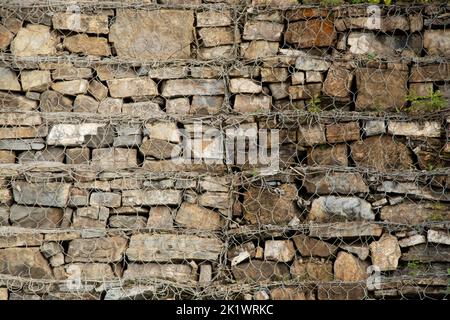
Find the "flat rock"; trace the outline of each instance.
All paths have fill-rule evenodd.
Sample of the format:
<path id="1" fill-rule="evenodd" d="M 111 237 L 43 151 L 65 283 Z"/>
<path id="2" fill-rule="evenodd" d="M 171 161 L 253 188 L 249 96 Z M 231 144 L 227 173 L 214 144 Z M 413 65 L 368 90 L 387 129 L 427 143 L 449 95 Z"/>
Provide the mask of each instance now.
<path id="1" fill-rule="evenodd" d="M 175 158 L 179 155 L 181 151 L 181 147 L 177 144 L 170 143 L 169 141 L 149 138 L 140 145 L 139 148 L 140 152 L 145 156 L 150 156 L 159 159 L 166 159 Z"/>
<path id="2" fill-rule="evenodd" d="M 318 224 L 314 224 L 310 225 L 310 236 L 314 237 L 325 238 L 346 238 L 359 237 L 370 236 L 379 237 L 384 229 L 379 225 L 374 223 L 358 222 L 340 222 L 338 223 L 334 223 L 331 225 Z"/>
<path id="3" fill-rule="evenodd" d="M 388 133 L 393 135 L 397 135 L 417 137 L 434 137 L 439 138 L 441 135 L 441 123 L 437 122 L 426 121 L 422 123 L 416 122 L 408 122 L 392 121 L 388 121 Z"/>
<path id="4" fill-rule="evenodd" d="M 104 262 L 109 263 L 121 261 L 127 245 L 127 239 L 119 236 L 113 236 L 106 238 L 76 239 L 70 241 L 66 258 L 66 262 L 84 262 L 88 263 L 97 262 Z"/>
<path id="5" fill-rule="evenodd" d="M 127 206 L 152 205 L 150 206 L 159 205 L 179 205 L 181 202 L 181 191 L 177 190 L 126 190 L 122 192 L 122 205 Z"/>
<path id="6" fill-rule="evenodd" d="M 20 277 L 25 277 L 37 279 L 49 279 L 53 278 L 52 270 L 45 259 L 40 252 L 38 247 L 33 248 L 12 248 L 0 249 L 0 273 Z"/>
<path id="7" fill-rule="evenodd" d="M 64 47 L 69 51 L 73 53 L 80 53 L 88 55 L 99 56 L 111 56 L 111 50 L 109 46 L 106 38 L 92 36 L 92 37 L 85 34 L 76 34 L 78 35 L 71 36 L 64 38 L 63 43 Z"/>
<path id="8" fill-rule="evenodd" d="M 31 205 L 39 205 L 53 207 L 64 207 L 66 206 L 69 194 L 70 184 L 66 183 L 49 182 L 43 183 L 29 183 L 25 181 L 15 181 L 13 184 L 13 189 L 14 199 L 18 204 Z"/>
<path id="9" fill-rule="evenodd" d="M 430 55 L 443 56 L 449 56 L 450 46 L 450 35 L 449 31 L 444 29 L 438 30 L 424 30 L 424 38 L 423 43 L 425 48 Z"/>
<path id="10" fill-rule="evenodd" d="M 126 252 L 127 256 L 130 261 L 141 261 L 146 262 L 153 261 L 158 262 L 176 260 L 217 260 L 223 249 L 223 243 L 219 240 L 215 238 L 200 237 L 195 235 L 157 234 L 136 234 L 131 236 L 129 247 Z"/>
<path id="11" fill-rule="evenodd" d="M 262 86 L 254 81 L 244 78 L 234 78 L 230 80 L 230 92 L 233 93 L 260 93 L 262 90 Z"/>
<path id="12" fill-rule="evenodd" d="M 82 79 L 77 80 L 63 81 L 53 83 L 51 86 L 52 89 L 62 94 L 71 95 L 85 94 L 87 92 L 89 84 L 87 80 L 83 79 Z"/>
<path id="13" fill-rule="evenodd" d="M 219 230 L 224 227 L 225 221 L 220 214 L 214 211 L 195 204 L 192 204 L 187 202 L 183 202 L 177 212 L 175 220 L 176 223 L 187 228 L 199 229 L 204 230 Z"/>
<path id="14" fill-rule="evenodd" d="M 8 68 L 2 67 L 0 67 L 0 90 L 13 91 L 21 91 L 21 84 L 20 84 L 18 75 L 12 70 Z"/>
<path id="15" fill-rule="evenodd" d="M 120 169 L 134 167 L 138 167 L 137 160 L 137 149 L 119 148 L 101 148 L 99 149 L 92 149 L 92 157 L 91 164 L 98 169 L 106 170 L 111 169 Z"/>
<path id="16" fill-rule="evenodd" d="M 276 41 L 280 40 L 284 25 L 280 23 L 276 23 L 267 21 L 254 21 L 250 20 L 245 23 L 243 37 L 244 40 L 259 40 Z"/>
<path id="17" fill-rule="evenodd" d="M 83 144 L 85 141 L 85 137 L 89 135 L 96 135 L 98 131 L 104 124 L 96 123 L 85 123 L 81 124 L 57 124 L 51 127 L 50 131 L 47 137 L 47 144 L 50 145 L 77 146 Z"/>
<path id="18" fill-rule="evenodd" d="M 241 53 L 244 59 L 252 60 L 265 57 L 274 56 L 277 54 L 279 47 L 279 42 L 270 42 L 263 40 L 254 40 L 250 42 L 245 42 L 241 44 Z"/>
<path id="19" fill-rule="evenodd" d="M 63 12 L 57 12 L 52 16 L 53 29 L 76 31 L 74 32 L 82 33 L 106 34 L 109 32 L 108 23 L 108 15 L 104 14 L 100 14 L 90 15 L 77 13 Z"/>
<path id="20" fill-rule="evenodd" d="M 450 245 L 450 236 L 448 232 L 448 231 L 429 229 L 427 235 L 427 241 L 430 243 L 435 243 L 447 245 Z"/>
<path id="21" fill-rule="evenodd" d="M 303 184 L 308 193 L 317 194 L 325 194 L 338 193 L 346 195 L 357 193 L 369 193 L 369 188 L 365 181 L 360 173 L 344 172 L 330 172 L 323 174 L 314 174 L 310 173 L 306 174 Z"/>
<path id="22" fill-rule="evenodd" d="M 267 240 L 265 243 L 264 256 L 266 260 L 269 260 L 283 262 L 289 262 L 294 258 L 295 254 L 295 249 L 292 241 L 288 240 Z"/>
<path id="23" fill-rule="evenodd" d="M 375 215 L 372 210 L 370 203 L 362 199 L 355 197 L 342 197 L 329 196 L 325 197 L 320 197 L 314 200 L 313 201 L 311 208 L 308 214 L 308 221 L 327 222 L 345 220 L 375 220 Z"/>
<path id="24" fill-rule="evenodd" d="M 50 90 L 47 90 L 40 95 L 39 109 L 43 112 L 72 112 L 72 107 L 73 101 L 69 98 L 58 92 Z"/>
<path id="25" fill-rule="evenodd" d="M 148 134 L 150 138 L 164 140 L 176 143 L 180 142 L 181 136 L 177 126 L 175 122 L 166 122 L 159 121 L 155 122 L 146 124 L 146 129 L 148 130 Z"/>
<path id="26" fill-rule="evenodd" d="M 4 92 L 0 92 L 0 107 L 6 109 L 10 109 L 24 111 L 29 111 L 34 110 L 37 106 L 37 101 L 32 100 L 27 98 L 24 96 L 17 95 L 11 94 Z"/>
<path id="27" fill-rule="evenodd" d="M 234 109 L 235 111 L 241 113 L 245 113 L 267 111 L 271 110 L 271 97 L 264 95 L 242 95 L 240 94 L 235 96 Z"/>
<path id="28" fill-rule="evenodd" d="M 21 77 L 22 89 L 25 91 L 31 91 L 42 92 L 48 89 L 52 82 L 50 74 L 50 71 L 46 70 L 34 70 L 30 71 L 21 71 Z"/>
<path id="29" fill-rule="evenodd" d="M 307 159 L 308 165 L 313 166 L 337 166 L 348 167 L 348 161 L 347 146 L 344 144 L 336 144 L 332 146 L 326 146 L 314 147 L 308 148 Z M 325 134 L 319 130 L 317 130 L 318 142 L 322 135 L 325 140 Z M 335 172 L 332 176 L 340 176 L 339 172 Z M 312 140 L 310 144 L 316 139 L 311 135 L 310 141 Z M 330 182 L 334 179 L 332 177 Z M 349 187 L 352 189 L 352 186 Z"/>
<path id="30" fill-rule="evenodd" d="M 162 95 L 166 97 L 180 96 L 199 95 L 204 95 L 209 96 L 216 95 L 220 95 L 225 93 L 225 86 L 223 80 L 209 79 L 179 79 L 175 80 L 168 80 L 163 84 L 162 91 Z"/>
<path id="31" fill-rule="evenodd" d="M 198 34 L 200 37 L 204 46 L 207 47 L 214 47 L 222 45 L 227 45 L 235 43 L 240 41 L 240 36 L 238 32 L 235 32 L 234 28 L 230 27 L 216 27 L 212 28 L 198 28 Z"/>
<path id="32" fill-rule="evenodd" d="M 450 212 L 448 206 L 431 202 L 426 202 L 418 203 L 411 201 L 406 201 L 399 204 L 387 206 L 384 206 L 381 210 L 381 219 L 388 222 L 412 225 L 435 221 L 445 221 L 450 220 Z"/>
<path id="33" fill-rule="evenodd" d="M 196 17 L 197 23 L 197 27 L 210 27 L 223 26 L 227 26 L 232 24 L 231 15 L 229 11 L 230 10 L 222 10 L 218 11 L 210 10 L 204 10 L 206 11 L 197 12 Z"/>
<path id="34" fill-rule="evenodd" d="M 194 26 L 194 16 L 193 11 L 175 10 L 168 10 L 164 9 L 151 11 L 130 9 L 119 9 L 116 13 L 116 18 L 114 23 L 110 28 L 109 41 L 113 43 L 119 57 L 129 59 L 163 60 L 176 59 L 186 59 L 190 58 L 190 45 L 193 40 Z"/>
<path id="35" fill-rule="evenodd" d="M 172 229 L 173 227 L 173 218 L 172 213 L 170 208 L 165 206 L 156 206 L 151 208 L 149 213 L 149 217 L 147 221 L 147 227 L 153 228 Z"/>
<path id="36" fill-rule="evenodd" d="M 113 79 L 107 81 L 108 86 L 111 97 L 116 98 L 120 98 L 136 96 L 153 96 L 158 95 L 158 89 L 156 84 L 151 78 L 145 77 L 141 77 L 139 78 L 131 78 Z"/>

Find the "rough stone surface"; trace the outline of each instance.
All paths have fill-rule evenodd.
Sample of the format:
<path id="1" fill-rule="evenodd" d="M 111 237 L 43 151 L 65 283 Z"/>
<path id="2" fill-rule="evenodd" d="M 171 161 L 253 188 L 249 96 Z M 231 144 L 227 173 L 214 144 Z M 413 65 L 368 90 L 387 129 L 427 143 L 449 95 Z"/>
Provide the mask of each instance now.
<path id="1" fill-rule="evenodd" d="M 127 243 L 127 239 L 119 236 L 112 236 L 114 237 L 103 238 L 81 239 L 77 239 L 70 241 L 66 258 L 66 262 L 84 262 L 88 263 L 97 262 L 104 262 L 108 263 L 117 262 L 121 260 L 125 251 Z"/>
<path id="2" fill-rule="evenodd" d="M 375 215 L 372 210 L 370 203 L 362 199 L 354 197 L 342 197 L 328 196 L 326 197 L 320 197 L 313 201 L 310 211 L 308 215 L 308 220 L 319 222 L 333 221 L 346 220 L 375 220 Z"/>
<path id="3" fill-rule="evenodd" d="M 224 220 L 219 213 L 209 209 L 193 204 L 187 202 L 183 202 L 181 206 L 178 210 L 175 220 L 176 223 L 187 228 L 199 229 L 204 230 L 220 230 L 224 225 Z"/>
<path id="4" fill-rule="evenodd" d="M 334 273 L 335 279 L 344 281 L 351 282 L 361 281 L 366 279 L 368 275 L 366 272 L 367 267 L 369 266 L 368 263 L 364 263 L 360 260 L 351 254 L 342 251 L 338 253 L 338 254 L 336 259 L 334 263 Z"/>
<path id="5" fill-rule="evenodd" d="M 70 184 L 52 182 L 31 184 L 24 181 L 17 181 L 13 183 L 13 189 L 14 199 L 18 204 L 31 205 L 39 205 L 53 207 L 65 207 L 69 194 Z"/>
<path id="6" fill-rule="evenodd" d="M 296 259 L 293 263 L 290 268 L 290 272 L 293 278 L 304 281 L 331 281 L 333 278 L 333 272 L 332 270 L 333 266 L 331 262 L 323 262 L 317 259 L 310 258 L 308 259 Z"/>
<path id="7" fill-rule="evenodd" d="M 302 257 L 308 257 L 313 256 L 324 257 L 324 258 L 334 254 L 337 249 L 337 247 L 329 243 L 319 240 L 303 235 L 295 235 L 292 240 L 294 241 L 296 247 L 300 253 Z"/>
<path id="8" fill-rule="evenodd" d="M 388 234 L 384 234 L 379 241 L 374 241 L 369 245 L 371 254 L 372 261 L 373 265 L 378 266 L 382 272 L 383 271 L 396 270 L 398 265 L 398 261 L 401 255 L 401 251 L 396 237 Z"/>
<path id="9" fill-rule="evenodd" d="M 126 9 L 118 9 L 115 22 L 110 28 L 109 39 L 114 45 L 117 51 L 119 57 L 130 59 L 164 60 L 175 59 L 186 59 L 190 57 L 190 45 L 193 40 L 193 34 L 194 16 L 192 11 L 174 10 L 160 10 L 150 11 Z"/>
<path id="10" fill-rule="evenodd" d="M 13 55 L 23 57 L 29 56 L 48 55 L 52 55 L 56 54 L 56 47 L 59 41 L 58 37 L 55 33 L 51 32 L 49 26 L 41 25 L 29 24 L 28 26 L 19 30 L 16 36 L 13 40 L 11 44 L 11 51 Z"/>
<path id="11" fill-rule="evenodd" d="M 313 19 L 291 23 L 289 24 L 285 34 L 285 38 L 287 42 L 300 48 L 311 47 L 319 47 L 330 46 L 336 41 L 336 33 L 332 19 L 327 18 L 325 19 Z"/>
<path id="12" fill-rule="evenodd" d="M 294 258 L 295 254 L 295 249 L 292 241 L 288 240 L 269 240 L 265 242 L 264 256 L 266 260 L 270 260 L 282 262 L 289 262 Z"/>
<path id="13" fill-rule="evenodd" d="M 135 96 L 151 96 L 158 95 L 158 89 L 156 83 L 152 79 L 144 77 L 139 78 L 129 78 L 108 80 L 107 82 L 110 94 L 114 98 L 121 98 Z"/>
<path id="14" fill-rule="evenodd" d="M 45 258 L 43 257 L 38 248 L 8 248 L 4 249 L 0 249 L 0 273 L 15 276 L 25 277 L 37 279 L 49 279 L 53 278 L 53 273 Z"/>

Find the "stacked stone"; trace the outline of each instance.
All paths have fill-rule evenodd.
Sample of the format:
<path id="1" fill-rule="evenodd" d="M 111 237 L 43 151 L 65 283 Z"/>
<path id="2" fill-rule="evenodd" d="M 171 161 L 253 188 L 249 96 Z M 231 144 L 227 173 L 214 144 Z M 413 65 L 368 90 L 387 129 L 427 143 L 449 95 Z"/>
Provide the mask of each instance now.
<path id="1" fill-rule="evenodd" d="M 382 11 L 379 23 L 371 24 L 372 15 L 364 5 L 333 8 L 294 6 L 298 1 L 253 1 L 215 5 L 210 1 L 163 1 L 156 11 L 153 4 L 140 8 L 88 9 L 73 14 L 60 6 L 32 11 L 0 7 L 0 173 L 0 298 L 18 299 L 168 297 L 172 291 L 184 296 L 257 299 L 355 299 L 428 295 L 446 296 L 450 249 L 449 225 L 450 217 L 450 121 L 448 110 L 450 72 L 449 53 L 448 6 L 393 7 Z M 251 141 L 263 143 L 262 129 L 279 129 L 279 172 L 262 173 L 268 166 L 245 158 L 245 163 L 228 162 L 249 151 Z M 370 265 L 381 275 L 378 285 L 370 285 Z M 249 142 L 239 147 L 234 140 L 245 137 Z M 203 120 L 200 132 L 196 132 L 196 120 Z M 221 135 L 204 137 L 210 129 Z M 14 281 L 23 281 L 19 291 Z"/>

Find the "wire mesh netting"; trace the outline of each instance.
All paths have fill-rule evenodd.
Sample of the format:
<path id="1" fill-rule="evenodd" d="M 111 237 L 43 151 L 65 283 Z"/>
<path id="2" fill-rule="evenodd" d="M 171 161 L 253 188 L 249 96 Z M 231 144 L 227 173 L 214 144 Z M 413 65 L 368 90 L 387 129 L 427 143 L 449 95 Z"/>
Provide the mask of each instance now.
<path id="1" fill-rule="evenodd" d="M 200 1 L 0 1 L 0 299 L 299 299 L 447 299 L 450 264 L 450 108 L 450 8 L 447 3 L 389 2 L 378 4 L 337 1 Z"/>

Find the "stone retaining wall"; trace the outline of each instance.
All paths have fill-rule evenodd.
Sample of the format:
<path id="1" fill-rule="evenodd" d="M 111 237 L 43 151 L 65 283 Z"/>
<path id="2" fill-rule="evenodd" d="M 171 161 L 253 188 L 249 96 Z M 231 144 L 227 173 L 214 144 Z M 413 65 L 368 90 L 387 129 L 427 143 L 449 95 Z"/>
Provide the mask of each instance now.
<path id="1" fill-rule="evenodd" d="M 344 4 L 334 7 L 291 1 L 192 1 L 82 2 L 68 7 L 64 2 L 25 4 L 13 1 L 0 7 L 0 299 L 202 299 L 341 299 L 447 297 L 450 260 L 450 115 L 448 102 L 450 97 L 450 7 L 444 4 L 376 6 Z M 250 152 L 261 147 L 268 157 Z"/>

